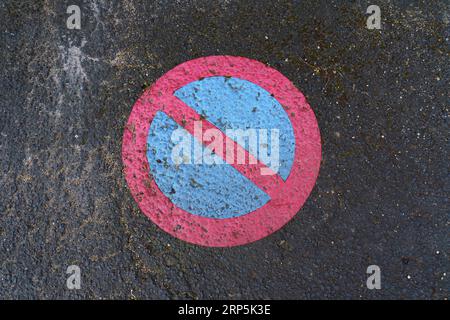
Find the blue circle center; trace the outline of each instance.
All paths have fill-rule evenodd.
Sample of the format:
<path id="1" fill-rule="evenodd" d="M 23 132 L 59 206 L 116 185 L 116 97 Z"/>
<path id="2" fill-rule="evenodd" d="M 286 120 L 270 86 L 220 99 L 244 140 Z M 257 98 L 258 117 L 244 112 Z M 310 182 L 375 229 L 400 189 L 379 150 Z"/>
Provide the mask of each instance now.
<path id="1" fill-rule="evenodd" d="M 162 192 L 178 207 L 192 214 L 212 218 L 222 219 L 242 216 L 261 207 L 270 201 L 270 197 L 251 181 L 216 155 L 209 154 L 215 164 L 195 163 L 196 150 L 205 151 L 205 147 L 164 112 L 158 112 L 150 125 L 147 140 L 147 156 L 151 175 Z M 268 131 L 267 148 L 268 156 L 273 149 L 270 131 L 275 128 L 279 131 L 278 148 L 279 157 L 278 174 L 283 180 L 287 179 L 293 163 L 295 147 L 295 140 L 292 125 L 283 107 L 264 89 L 248 81 L 232 77 L 210 77 L 187 84 L 175 92 L 175 96 L 197 112 L 223 132 L 240 129 L 244 130 L 255 129 L 257 133 Z M 172 153 L 177 143 L 173 139 L 174 130 L 178 132 L 178 136 L 190 142 L 192 152 L 190 154 L 191 162 L 179 164 L 173 161 Z M 236 140 L 245 149 L 250 152 L 248 141 L 244 142 Z M 262 161 L 259 154 L 252 155 Z"/>

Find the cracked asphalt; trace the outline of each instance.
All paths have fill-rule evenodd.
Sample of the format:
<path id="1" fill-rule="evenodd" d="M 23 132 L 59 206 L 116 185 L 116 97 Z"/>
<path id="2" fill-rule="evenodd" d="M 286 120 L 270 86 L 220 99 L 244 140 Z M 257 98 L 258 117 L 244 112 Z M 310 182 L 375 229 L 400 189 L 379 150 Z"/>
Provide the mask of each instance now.
<path id="1" fill-rule="evenodd" d="M 447 299 L 449 294 L 449 103 L 450 3 L 446 1 L 253 1 L 130 1 L 55 1 L 21 1 L 5 0 L 0 3 L 0 219 L 0 299 L 436 299 Z M 141 213 L 128 189 L 122 170 L 121 149 L 123 130 L 133 105 L 144 89 L 181 62 L 209 55 L 243 56 L 260 61 L 280 71 L 303 92 L 316 115 L 322 136 L 323 160 L 315 188 L 299 214 L 281 230 L 253 244 L 231 248 L 206 248 L 182 242 L 161 230 Z M 372 3 L 381 7 L 382 30 L 366 29 L 366 8 Z M 373 263 L 381 268 L 381 290 L 366 289 L 366 268 Z M 81 268 L 81 290 L 66 289 L 66 267 L 75 264 Z M 66 29 L 67 7 L 73 3 L 81 7 L 81 30 Z"/>

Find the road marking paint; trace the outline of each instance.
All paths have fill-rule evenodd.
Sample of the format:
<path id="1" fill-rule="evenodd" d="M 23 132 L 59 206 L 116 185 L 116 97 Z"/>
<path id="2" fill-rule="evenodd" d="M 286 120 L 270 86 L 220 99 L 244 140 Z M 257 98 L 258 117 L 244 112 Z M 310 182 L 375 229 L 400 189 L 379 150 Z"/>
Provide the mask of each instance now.
<path id="1" fill-rule="evenodd" d="M 176 237 L 189 242 L 206 246 L 232 246 L 246 244 L 260 239 L 278 230 L 300 210 L 314 186 L 319 170 L 321 158 L 320 132 L 313 112 L 300 91 L 279 72 L 259 62 L 241 57 L 213 56 L 188 61 L 174 68 L 162 77 L 138 99 L 133 108 L 124 132 L 122 151 L 125 176 L 131 192 L 144 214 L 164 230 Z M 196 120 L 201 122 L 201 137 L 210 129 L 216 129 L 223 142 L 223 149 L 233 145 L 235 159 L 240 151 L 250 160 L 246 164 L 230 163 L 225 155 L 213 154 L 223 160 L 224 165 L 190 164 L 174 165 L 168 157 L 171 147 L 170 135 L 178 128 L 187 135 L 195 135 Z M 244 129 L 249 126 L 262 128 L 272 123 L 280 133 L 280 170 L 269 175 L 261 175 L 261 169 L 271 170 L 260 157 L 251 153 L 248 148 L 227 136 L 228 128 Z M 196 138 L 194 144 L 204 149 L 209 148 Z"/>

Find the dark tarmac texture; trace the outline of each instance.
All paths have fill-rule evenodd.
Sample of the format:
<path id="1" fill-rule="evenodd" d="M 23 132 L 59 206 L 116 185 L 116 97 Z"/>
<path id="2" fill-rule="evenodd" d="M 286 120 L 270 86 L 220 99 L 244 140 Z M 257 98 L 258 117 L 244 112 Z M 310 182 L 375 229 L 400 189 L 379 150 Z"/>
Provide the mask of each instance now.
<path id="1" fill-rule="evenodd" d="M 5 1 L 0 2 L 0 222 L 0 299 L 30 299 L 210 299 L 447 299 L 449 294 L 449 161 L 450 3 L 446 1 L 179 1 Z M 251 244 L 232 248 L 207 248 L 185 243 L 163 232 L 141 213 L 128 189 L 122 171 L 121 148 L 123 131 L 132 106 L 143 90 L 170 69 L 187 60 L 210 55 L 242 56 L 261 61 L 280 71 L 303 92 L 317 116 L 323 142 L 323 160 L 316 186 L 299 214 L 277 233 Z M 381 7 L 382 30 L 366 29 L 366 8 L 372 3 Z M 75 264 L 81 268 L 81 290 L 66 289 L 66 267 Z M 67 6 L 74 4 L 81 6 L 81 31 L 66 28 Z M 374 264 L 381 268 L 381 290 L 366 289 L 367 267 Z"/>

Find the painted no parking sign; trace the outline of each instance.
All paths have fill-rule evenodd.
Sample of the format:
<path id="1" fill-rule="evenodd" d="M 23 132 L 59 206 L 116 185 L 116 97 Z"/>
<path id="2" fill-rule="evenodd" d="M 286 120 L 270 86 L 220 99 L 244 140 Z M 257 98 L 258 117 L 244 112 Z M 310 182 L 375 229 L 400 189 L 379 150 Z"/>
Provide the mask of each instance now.
<path id="1" fill-rule="evenodd" d="M 210 56 L 186 62 L 169 71 L 148 88 L 134 105 L 124 132 L 122 154 L 126 179 L 132 194 L 144 214 L 165 231 L 178 238 L 199 245 L 221 247 L 241 245 L 261 239 L 281 228 L 300 210 L 314 186 L 319 170 L 321 158 L 320 132 L 314 113 L 299 90 L 279 72 L 257 61 L 241 57 L 221 56 Z"/>

